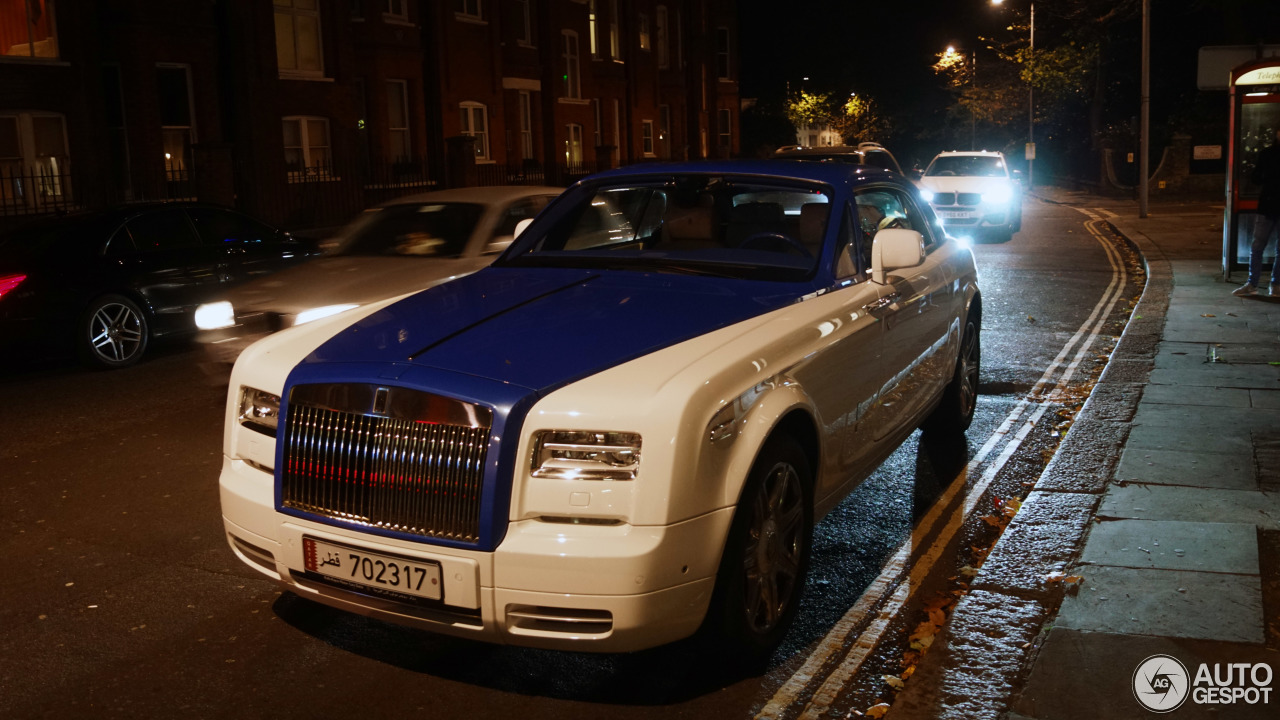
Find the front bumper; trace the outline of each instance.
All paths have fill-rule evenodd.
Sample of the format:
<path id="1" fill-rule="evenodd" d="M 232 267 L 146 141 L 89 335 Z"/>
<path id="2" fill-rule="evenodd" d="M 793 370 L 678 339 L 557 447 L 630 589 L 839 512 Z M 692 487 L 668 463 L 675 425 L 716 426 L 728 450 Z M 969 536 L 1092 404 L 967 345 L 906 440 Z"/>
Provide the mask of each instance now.
<path id="1" fill-rule="evenodd" d="M 730 507 L 666 527 L 576 524 L 530 520 L 511 523 L 501 544 L 492 552 L 469 551 L 377 536 L 279 514 L 274 507 L 273 476 L 242 461 L 225 459 L 220 485 L 224 523 L 230 549 L 249 566 L 281 582 L 301 596 L 348 611 L 430 631 L 489 642 L 562 650 L 602 652 L 629 652 L 668 643 L 695 633 L 708 608 L 720 554 L 733 515 Z M 444 599 L 437 603 L 409 604 L 335 586 L 303 574 L 303 535 L 440 565 Z"/>

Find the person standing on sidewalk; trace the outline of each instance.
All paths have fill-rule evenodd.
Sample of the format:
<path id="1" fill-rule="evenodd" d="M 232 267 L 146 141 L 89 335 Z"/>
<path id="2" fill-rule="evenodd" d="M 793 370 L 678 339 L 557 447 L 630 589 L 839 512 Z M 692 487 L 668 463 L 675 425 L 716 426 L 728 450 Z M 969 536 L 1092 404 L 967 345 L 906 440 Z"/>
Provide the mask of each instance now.
<path id="1" fill-rule="evenodd" d="M 1259 152 L 1251 179 L 1261 186 L 1258 207 L 1259 217 L 1255 223 L 1250 255 L 1248 283 L 1232 292 L 1237 296 L 1247 296 L 1256 294 L 1261 274 L 1261 264 L 1264 251 L 1272 234 L 1280 224 L 1280 129 L 1276 129 L 1274 142 Z M 1272 297 L 1280 297 L 1280 257 L 1273 264 L 1270 278 L 1269 293 Z"/>

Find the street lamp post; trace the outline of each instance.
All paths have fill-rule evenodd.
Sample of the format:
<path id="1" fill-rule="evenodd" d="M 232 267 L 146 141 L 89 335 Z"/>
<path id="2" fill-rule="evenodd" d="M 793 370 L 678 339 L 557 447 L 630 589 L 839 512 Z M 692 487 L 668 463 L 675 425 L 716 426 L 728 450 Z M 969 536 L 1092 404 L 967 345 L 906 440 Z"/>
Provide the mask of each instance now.
<path id="1" fill-rule="evenodd" d="M 1028 187 L 1032 187 L 1034 183 L 1033 165 L 1035 156 L 1034 125 L 1034 83 L 1028 82 L 1028 91 L 1029 130 L 1028 135 L 1027 158 L 1027 179 Z M 1032 1 L 1030 5 L 1029 40 L 1029 59 L 1033 59 L 1034 53 L 1035 9 L 1035 5 Z M 1003 4 L 1004 0 L 991 0 L 992 4 L 998 6 Z"/>

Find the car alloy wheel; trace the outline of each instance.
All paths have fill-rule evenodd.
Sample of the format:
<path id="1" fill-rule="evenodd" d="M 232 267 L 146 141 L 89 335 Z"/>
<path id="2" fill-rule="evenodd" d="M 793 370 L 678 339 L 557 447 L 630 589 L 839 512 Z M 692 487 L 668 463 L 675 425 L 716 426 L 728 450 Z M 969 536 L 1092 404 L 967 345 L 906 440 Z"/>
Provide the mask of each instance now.
<path id="1" fill-rule="evenodd" d="M 768 472 L 751 503 L 751 518 L 743 560 L 744 586 L 744 607 L 748 624 L 752 631 L 764 635 L 777 627 L 789 606 L 797 600 L 805 545 L 805 498 L 798 472 L 794 466 L 784 461 L 778 461 Z"/>
<path id="2" fill-rule="evenodd" d="M 148 341 L 147 321 L 140 307 L 124 296 L 110 295 L 97 300 L 88 310 L 82 332 L 82 350 L 86 360 L 99 367 L 110 368 L 124 367 L 135 363 L 142 356 Z"/>

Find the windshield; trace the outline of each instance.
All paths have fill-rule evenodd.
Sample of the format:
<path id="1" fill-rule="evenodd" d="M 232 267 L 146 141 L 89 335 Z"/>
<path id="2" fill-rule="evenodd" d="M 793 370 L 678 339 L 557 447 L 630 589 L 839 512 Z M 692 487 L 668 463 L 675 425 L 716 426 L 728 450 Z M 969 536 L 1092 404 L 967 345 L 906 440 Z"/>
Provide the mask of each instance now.
<path id="1" fill-rule="evenodd" d="M 332 254 L 340 256 L 406 256 L 455 257 L 462 254 L 471 235 L 483 212 L 483 205 L 468 203 L 406 203 L 368 210 L 352 224 Z"/>
<path id="2" fill-rule="evenodd" d="M 1002 178 L 1007 176 L 1004 164 L 1001 158 L 993 156 L 943 156 L 935 158 L 925 172 L 925 176 L 962 176 L 995 177 Z"/>
<path id="3" fill-rule="evenodd" d="M 830 193 L 813 185 L 791 184 L 748 178 L 695 175 L 638 183 L 600 185 L 543 232 L 519 244 L 519 250 L 503 258 L 503 265 L 545 265 L 702 274 L 794 281 L 810 276 L 817 263 L 830 215 Z"/>

